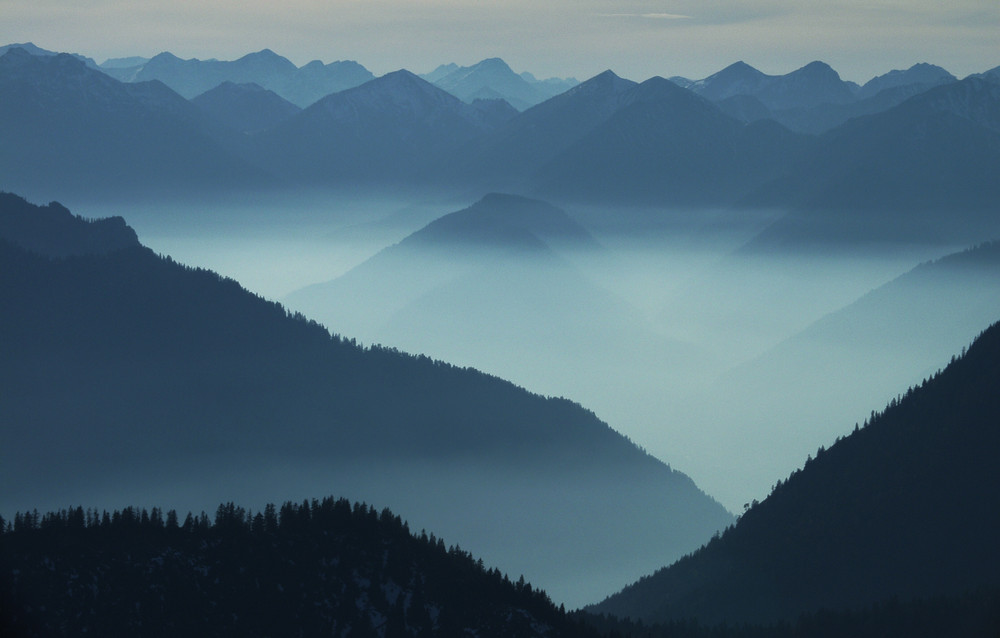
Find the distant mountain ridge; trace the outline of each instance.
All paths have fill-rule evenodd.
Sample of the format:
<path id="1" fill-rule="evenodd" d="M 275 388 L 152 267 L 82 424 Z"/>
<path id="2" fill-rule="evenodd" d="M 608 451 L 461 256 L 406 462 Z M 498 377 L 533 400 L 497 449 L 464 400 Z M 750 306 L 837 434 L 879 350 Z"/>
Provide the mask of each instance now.
<path id="1" fill-rule="evenodd" d="M 232 61 L 181 59 L 168 52 L 160 53 L 149 60 L 132 67 L 102 66 L 103 71 L 122 81 L 133 82 L 160 80 L 186 98 L 191 99 L 226 82 L 237 84 L 253 83 L 273 91 L 301 108 L 305 108 L 321 97 L 359 85 L 374 78 L 373 74 L 355 61 L 338 61 L 326 64 L 317 60 L 297 68 L 292 62 L 267 48 Z"/>
<path id="2" fill-rule="evenodd" d="M 523 111 L 573 86 L 573 81 L 540 82 L 529 74 L 516 75 L 503 60 L 498 58 L 489 58 L 470 67 L 444 66 L 440 67 L 425 78 L 441 88 L 467 102 L 471 102 L 477 98 L 502 98 L 519 110 Z"/>
<path id="3" fill-rule="evenodd" d="M 9 146 L 0 153 L 6 189 L 49 197 L 86 191 L 90 197 L 121 197 L 123 191 L 170 193 L 232 192 L 234 188 L 349 188 L 435 191 L 470 199 L 492 191 L 514 192 L 569 203 L 582 201 L 649 206 L 750 206 L 794 211 L 791 219 L 802 221 L 818 208 L 859 212 L 858 230 L 873 220 L 879 232 L 909 233 L 947 209 L 985 209 L 996 197 L 997 98 L 989 72 L 957 82 L 939 66 L 919 65 L 872 79 L 865 89 L 842 81 L 830 67 L 817 61 L 784 76 L 768 76 L 741 62 L 700 81 L 650 79 L 639 85 L 607 71 L 519 113 L 493 87 L 470 88 L 471 105 L 403 69 L 327 95 L 299 114 L 263 93 L 235 95 L 231 85 L 211 118 L 159 82 L 117 83 L 92 76 L 86 82 L 103 97 L 78 104 L 78 117 L 49 110 L 48 97 L 65 90 L 61 105 L 69 105 L 74 80 L 54 72 L 56 56 L 27 56 L 38 81 L 50 85 L 41 93 L 22 77 L 4 88 Z M 232 62 L 180 60 L 165 53 L 142 66 L 180 79 L 196 77 L 213 91 L 229 75 L 278 77 L 285 73 L 327 73 L 321 62 L 299 68 L 267 49 Z M 500 59 L 491 59 L 469 68 L 445 66 L 433 77 L 461 82 L 480 75 L 500 75 L 522 87 L 541 85 L 513 73 Z M 918 211 L 919 224 L 898 224 L 897 211 L 904 208 Z M 17 73 L 9 63 L 0 75 Z M 969 233 L 964 216 L 958 230 Z M 37 97 L 39 108 L 25 106 Z"/>
<path id="4" fill-rule="evenodd" d="M 956 81 L 955 77 L 942 68 L 924 63 L 917 64 L 906 70 L 896 70 L 874 78 L 861 87 L 851 82 L 844 82 L 827 64 L 816 62 L 785 75 L 775 76 L 767 75 L 740 61 L 702 80 L 695 81 L 678 77 L 671 80 L 711 100 L 738 119 L 749 122 L 770 117 L 797 132 L 820 134 L 846 122 L 851 118 L 887 110 L 909 97 L 939 85 Z"/>
<path id="5" fill-rule="evenodd" d="M 107 197 L 128 196 L 142 192 L 144 196 L 161 195 L 182 188 L 193 194 L 215 189 L 265 187 L 275 181 L 239 157 L 225 131 L 211 123 L 196 107 L 159 82 L 123 84 L 66 54 L 39 57 L 16 47 L 0 57 L 0 132 L 6 144 L 0 145 L 0 171 L 4 189 L 63 196 L 101 195 Z"/>
<path id="6" fill-rule="evenodd" d="M 771 175 L 777 177 L 794 161 L 804 144 L 779 126 L 764 123 L 745 125 L 725 114 L 711 102 L 662 78 L 652 78 L 623 92 L 621 98 L 622 105 L 610 116 L 549 162 L 532 179 L 534 186 L 544 195 L 595 201 L 629 200 L 642 203 L 667 202 L 672 204 L 719 203 L 734 199 Z"/>
<path id="7" fill-rule="evenodd" d="M 435 171 L 444 158 L 492 127 L 491 111 L 473 107 L 404 69 L 383 76 L 354 88 L 327 96 L 293 117 L 256 137 L 253 141 L 257 161 L 269 170 L 293 180 L 309 180 L 324 183 L 409 182 L 436 181 Z"/>
<path id="8" fill-rule="evenodd" d="M 763 187 L 746 199 L 745 204 L 789 208 L 794 212 L 767 231 L 758 243 L 805 240 L 806 235 L 815 239 L 881 241 L 891 237 L 910 240 L 931 237 L 947 237 L 951 242 L 972 243 L 996 235 L 996 221 L 990 211 L 1000 195 L 1000 183 L 993 178 L 1000 170 L 1000 85 L 976 77 L 939 86 L 914 96 L 884 112 L 855 119 L 823 135 L 790 173 Z M 940 211 L 950 211 L 947 219 L 940 216 Z"/>
<path id="9" fill-rule="evenodd" d="M 0 46 L 0 57 L 12 49 L 22 49 L 26 52 L 32 55 L 49 57 L 58 55 L 65 52 L 57 52 L 44 49 L 30 42 L 24 43 L 16 43 Z M 79 54 L 71 53 L 66 53 L 79 60 L 89 67 L 95 69 L 100 69 L 99 65 L 91 58 Z"/>
<path id="10" fill-rule="evenodd" d="M 837 73 L 825 63 L 816 61 L 788 74 L 775 76 L 767 75 L 740 61 L 702 80 L 694 81 L 678 79 L 679 84 L 712 101 L 719 101 L 737 95 L 749 95 L 757 98 L 768 108 L 774 110 L 814 106 L 824 103 L 845 103 L 853 100 L 857 87 L 851 83 L 842 81 Z"/>

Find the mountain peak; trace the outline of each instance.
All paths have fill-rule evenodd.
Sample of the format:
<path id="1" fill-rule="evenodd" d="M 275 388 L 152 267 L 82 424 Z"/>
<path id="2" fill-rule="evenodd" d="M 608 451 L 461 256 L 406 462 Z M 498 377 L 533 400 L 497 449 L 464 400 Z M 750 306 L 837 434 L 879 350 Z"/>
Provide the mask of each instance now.
<path id="1" fill-rule="evenodd" d="M 512 71 L 507 63 L 499 57 L 494 57 L 485 59 L 476 64 L 473 68 L 485 69 L 489 70 Z"/>
<path id="2" fill-rule="evenodd" d="M 815 78 L 819 78 L 830 79 L 834 78 L 839 81 L 841 80 L 839 74 L 830 66 L 826 63 L 821 61 L 813 61 L 788 75 L 803 75 Z"/>
<path id="3" fill-rule="evenodd" d="M 410 242 L 435 243 L 441 242 L 485 245 L 535 251 L 547 251 L 546 241 L 569 241 L 578 246 L 588 247 L 595 246 L 596 242 L 586 230 L 575 222 L 562 210 L 546 202 L 517 195 L 494 192 L 486 195 L 467 208 L 438 218 L 408 238 Z"/>
<path id="4" fill-rule="evenodd" d="M 636 85 L 636 83 L 622 78 L 609 69 L 604 71 L 593 77 L 579 84 L 568 91 L 565 95 L 574 95 L 603 93 L 618 93 Z"/>

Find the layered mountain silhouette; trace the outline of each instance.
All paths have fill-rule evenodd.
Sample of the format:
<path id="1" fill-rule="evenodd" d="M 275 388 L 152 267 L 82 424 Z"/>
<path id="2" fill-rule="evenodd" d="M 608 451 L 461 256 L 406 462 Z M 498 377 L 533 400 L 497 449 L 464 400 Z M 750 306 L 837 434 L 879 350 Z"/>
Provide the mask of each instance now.
<path id="1" fill-rule="evenodd" d="M 971 243 L 997 234 L 990 210 L 1000 194 L 1000 186 L 994 178 L 1000 168 L 1000 85 L 976 77 L 930 89 L 882 113 L 858 118 L 824 135 L 793 171 L 748 198 L 749 204 L 791 208 L 797 211 L 761 237 L 761 244 L 795 241 L 863 240 L 947 238 L 952 241 Z M 947 218 L 938 214 L 948 210 Z"/>
<path id="2" fill-rule="evenodd" d="M 551 160 L 533 179 L 539 191 L 548 195 L 588 201 L 628 201 L 685 204 L 724 203 L 762 182 L 783 173 L 803 149 L 804 143 L 786 130 L 769 122 L 746 125 L 728 116 L 712 103 L 662 78 L 653 78 L 623 92 L 620 106 L 613 114 Z"/>
<path id="3" fill-rule="evenodd" d="M 131 67 L 101 66 L 102 70 L 120 80 L 127 82 L 159 80 L 187 99 L 193 98 L 226 82 L 238 84 L 254 83 L 273 91 L 301 108 L 305 108 L 324 96 L 363 84 L 375 77 L 366 69 L 355 61 L 338 61 L 326 64 L 316 60 L 297 68 L 292 62 L 267 48 L 232 61 L 181 59 L 168 52 L 161 53 L 149 60 Z"/>
<path id="4" fill-rule="evenodd" d="M 252 294 L 213 273 L 184 267 L 129 242 L 90 254 L 39 238 L 27 240 L 23 231 L 1 242 L 0 293 L 8 310 L 0 315 L 1 371 L 6 427 L 0 435 L 0 478 L 6 487 L 0 509 L 10 511 L 86 500 L 96 505 L 155 500 L 163 507 L 211 507 L 210 501 L 239 498 L 251 506 L 282 496 L 306 499 L 321 490 L 337 490 L 397 510 L 415 524 L 438 531 L 510 573 L 523 573 L 568 604 L 579 604 L 637 576 L 648 565 L 669 562 L 730 521 L 730 515 L 682 474 L 649 456 L 576 403 L 534 395 L 496 377 L 383 348 L 363 348 Z M 2 226 L 52 233 L 53 217 L 63 217 L 65 236 L 81 235 L 80 222 L 55 204 L 43 210 L 6 197 L 2 214 L 19 220 Z M 49 219 L 43 224 L 21 219 L 37 213 Z"/>
<path id="5" fill-rule="evenodd" d="M 847 226 L 876 236 L 902 229 L 918 236 L 937 224 L 942 210 L 984 210 L 996 197 L 996 85 L 989 71 L 959 82 L 941 68 L 923 64 L 875 78 L 862 88 L 841 80 L 830 67 L 817 61 L 784 76 L 768 76 L 741 62 L 700 81 L 653 78 L 639 85 L 606 72 L 517 114 L 511 104 L 525 98 L 495 88 L 504 83 L 538 91 L 542 83 L 514 74 L 501 59 L 488 59 L 472 67 L 447 66 L 427 75 L 471 104 L 404 70 L 374 79 L 365 71 L 334 87 L 334 66 L 315 62 L 300 68 L 267 49 L 230 62 L 182 60 L 164 53 L 134 68 L 112 65 L 102 69 L 133 83 L 117 83 L 81 62 L 74 72 L 54 54 L 25 55 L 23 49 L 0 68 L 5 96 L 3 126 L 11 131 L 4 161 L 5 188 L 54 196 L 85 191 L 95 196 L 120 197 L 122 190 L 195 194 L 208 186 L 222 192 L 278 184 L 293 187 L 349 187 L 363 190 L 411 187 L 470 198 L 492 191 L 517 192 L 559 201 L 678 206 L 749 206 L 794 210 L 789 225 L 820 226 L 819 235 L 836 237 L 841 229 L 829 228 L 830 217 L 815 210 L 848 212 L 853 217 Z M 313 104 L 299 113 L 270 93 L 233 88 L 250 82 L 298 105 Z M 288 92 L 296 82 L 316 92 L 306 100 Z M 194 99 L 217 112 L 211 117 L 180 96 Z M 152 76 L 182 92 L 178 95 L 159 82 L 135 82 Z M 990 233 L 955 238 L 965 245 Z M 977 220 L 963 218 L 960 229 Z"/>
<path id="6" fill-rule="evenodd" d="M 214 517 L 129 507 L 111 512 L 78 507 L 41 515 L 17 513 L 11 530 L 0 529 L 0 627 L 7 636 L 96 634 L 145 636 L 162 634 L 263 636 L 302 632 L 307 635 L 406 636 L 598 636 L 554 606 L 546 594 L 520 578 L 516 582 L 454 545 L 449 548 L 432 534 L 414 534 L 397 515 L 343 499 L 326 498 L 298 504 L 268 505 L 254 512 L 229 502 L 215 508 Z"/>
<path id="7" fill-rule="evenodd" d="M 815 62 L 789 74 L 780 76 L 766 75 L 743 62 L 738 62 L 703 80 L 694 81 L 683 78 L 670 78 L 674 82 L 715 102 L 727 113 L 745 122 L 772 118 L 795 132 L 821 134 L 856 117 L 885 111 L 912 96 L 939 85 L 956 81 L 955 77 L 940 67 L 922 63 L 905 70 L 896 70 L 874 78 L 861 87 L 841 80 L 835 72 L 823 63 Z"/>
<path id="8" fill-rule="evenodd" d="M 573 88 L 522 113 L 469 147 L 454 167 L 464 180 L 486 182 L 502 190 L 506 186 L 523 185 L 524 180 L 584 136 L 597 125 L 605 121 L 619 108 L 626 103 L 624 93 L 637 83 L 619 77 L 610 71 L 605 71 Z"/>
<path id="9" fill-rule="evenodd" d="M 872 97 L 883 91 L 905 87 L 920 87 L 931 88 L 942 84 L 946 84 L 956 81 L 955 76 L 939 66 L 926 63 L 919 63 L 905 70 L 894 70 L 874 78 L 861 86 L 857 93 L 857 98 L 862 99 Z"/>
<path id="10" fill-rule="evenodd" d="M 0 131 L 5 142 L 0 149 L 0 170 L 5 188 L 57 194 L 116 196 L 166 194 L 180 187 L 193 192 L 216 189 L 249 188 L 271 182 L 266 174 L 238 158 L 229 149 L 223 133 L 215 128 L 196 107 L 157 81 L 124 85 L 68 55 L 44 56 L 30 55 L 22 49 L 12 49 L 0 58 Z"/>
<path id="11" fill-rule="evenodd" d="M 238 84 L 224 82 L 218 86 L 192 99 L 192 103 L 199 107 L 204 113 L 219 123 L 245 133 L 259 132 L 273 127 L 289 119 L 302 110 L 300 108 L 271 91 L 252 83 Z"/>
<path id="12" fill-rule="evenodd" d="M 980 586 L 997 588 L 998 560 L 994 539 L 1000 517 L 995 486 L 1000 476 L 994 456 L 1000 440 L 995 424 L 1000 413 L 1000 324 L 983 332 L 963 355 L 938 374 L 891 403 L 854 433 L 819 451 L 760 503 L 750 507 L 733 527 L 695 553 L 623 590 L 592 609 L 648 622 L 692 618 L 708 623 L 769 622 L 811 612 L 857 609 L 894 598 L 960 596 Z"/>
<path id="13" fill-rule="evenodd" d="M 356 184 L 437 180 L 434 172 L 446 156 L 492 127 L 491 112 L 471 106 L 404 69 L 383 76 L 355 88 L 328 96 L 289 120 L 258 136 L 255 141 L 256 154 L 262 166 L 289 179 L 325 184 L 346 182 Z"/>
<path id="14" fill-rule="evenodd" d="M 536 83 L 531 83 L 523 77 L 513 72 L 505 62 L 498 58 L 489 58 L 469 67 L 457 67 L 446 74 L 431 81 L 437 86 L 467 102 L 482 98 L 491 99 L 499 98 L 503 99 L 519 110 L 523 110 L 550 98 L 553 94 L 547 91 Z"/>
<path id="15" fill-rule="evenodd" d="M 21 49 L 25 52 L 32 55 L 49 57 L 59 55 L 59 52 L 52 51 L 41 48 L 30 41 L 25 43 L 16 43 L 0 46 L 0 57 L 13 49 Z M 91 58 L 79 54 L 69 53 L 68 54 L 84 63 L 87 66 L 94 69 L 100 69 L 99 65 Z"/>
<path id="16" fill-rule="evenodd" d="M 720 101 L 736 95 L 745 95 L 755 97 L 770 110 L 781 110 L 799 107 L 809 107 L 827 103 L 845 103 L 853 101 L 858 86 L 842 80 L 836 72 L 826 64 L 816 61 L 788 74 L 775 76 L 764 74 L 741 60 L 702 80 L 694 81 L 677 78 L 671 79 L 676 83 L 712 101 Z"/>
<path id="17" fill-rule="evenodd" d="M 516 75 L 501 58 L 489 58 L 469 67 L 460 67 L 454 63 L 441 65 L 431 72 L 419 76 L 471 104 L 475 99 L 502 99 L 521 111 L 570 89 L 578 83 L 575 79 L 551 78 L 541 81 L 528 71 Z"/>

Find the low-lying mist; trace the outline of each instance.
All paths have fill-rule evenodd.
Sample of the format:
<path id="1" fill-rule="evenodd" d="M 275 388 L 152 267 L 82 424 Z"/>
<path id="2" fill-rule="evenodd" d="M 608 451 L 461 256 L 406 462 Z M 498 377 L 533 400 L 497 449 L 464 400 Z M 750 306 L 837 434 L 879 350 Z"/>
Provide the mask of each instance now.
<path id="1" fill-rule="evenodd" d="M 473 203 L 445 197 L 416 204 L 403 197 L 311 194 L 256 202 L 150 205 L 140 208 L 82 206 L 77 212 L 94 217 L 121 213 L 149 246 L 185 264 L 213 269 L 326 325 L 331 331 L 369 343 L 380 343 L 494 373 L 536 392 L 576 400 L 653 454 L 688 475 L 733 512 L 763 496 L 820 445 L 828 445 L 894 396 L 938 369 L 996 317 L 993 262 L 979 263 L 944 280 L 915 280 L 891 294 L 885 303 L 855 302 L 927 260 L 966 248 L 946 243 L 842 245 L 835 249 L 743 248 L 780 216 L 780 211 L 566 208 L 569 217 L 588 231 L 594 241 L 583 244 L 536 237 L 489 246 L 403 242 L 405 250 L 395 245 L 434 219 Z"/>

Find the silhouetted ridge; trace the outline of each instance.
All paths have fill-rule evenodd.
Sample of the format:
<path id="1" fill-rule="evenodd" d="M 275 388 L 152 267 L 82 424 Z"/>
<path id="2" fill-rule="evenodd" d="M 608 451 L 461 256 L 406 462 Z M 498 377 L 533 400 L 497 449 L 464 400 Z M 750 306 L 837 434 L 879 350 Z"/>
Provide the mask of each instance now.
<path id="1" fill-rule="evenodd" d="M 53 202 L 44 207 L 34 206 L 17 195 L 0 192 L 0 238 L 41 255 L 59 258 L 80 255 L 100 255 L 127 248 L 140 247 L 135 231 L 127 226 L 123 218 L 117 217 L 95 220 L 88 220 L 75 216 L 60 204 Z"/>
<path id="2" fill-rule="evenodd" d="M 220 635 L 269 636 L 295 634 L 403 637 L 416 636 L 597 636 L 555 607 L 545 593 L 520 579 L 516 582 L 456 546 L 448 547 L 431 533 L 411 534 L 408 525 L 386 508 L 379 512 L 365 504 L 327 498 L 249 511 L 230 502 L 217 507 L 213 520 L 203 512 L 182 519 L 172 510 L 127 508 L 109 513 L 80 507 L 39 516 L 37 512 L 17 513 L 9 530 L 0 525 L 0 626 L 7 636 L 154 635 Z"/>
<path id="3" fill-rule="evenodd" d="M 649 621 L 694 618 L 707 622 L 755 622 L 791 619 L 804 612 L 858 608 L 891 598 L 958 596 L 978 586 L 1000 587 L 1000 556 L 995 548 L 995 533 L 1000 527 L 1000 497 L 994 487 L 1000 482 L 1000 466 L 995 461 L 1000 433 L 1000 324 L 994 324 L 944 370 L 896 400 L 852 433 L 806 461 L 805 467 L 777 485 L 766 500 L 749 508 L 736 525 L 692 555 L 631 586 L 593 608 L 597 611 Z"/>

